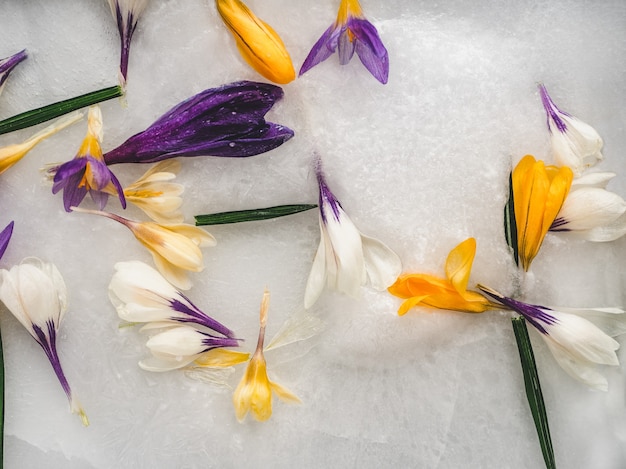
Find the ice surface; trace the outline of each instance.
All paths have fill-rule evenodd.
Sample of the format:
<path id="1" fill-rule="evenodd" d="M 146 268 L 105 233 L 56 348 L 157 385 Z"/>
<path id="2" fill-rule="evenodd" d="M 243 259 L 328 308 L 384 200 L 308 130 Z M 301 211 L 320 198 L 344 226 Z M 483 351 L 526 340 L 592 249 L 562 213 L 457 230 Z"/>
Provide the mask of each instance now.
<path id="1" fill-rule="evenodd" d="M 249 467 L 424 467 L 542 467 L 543 462 L 523 390 L 522 376 L 508 313 L 465 314 L 416 310 L 399 319 L 397 298 L 365 289 L 360 300 L 325 292 L 313 309 L 327 325 L 317 338 L 267 352 L 269 375 L 301 397 L 301 406 L 276 402 L 270 422 L 235 421 L 230 390 L 187 377 L 182 371 L 152 375 L 136 365 L 147 353 L 145 338 L 133 329 L 122 329 L 106 292 L 115 262 L 136 259 L 151 262 L 150 256 L 120 224 L 83 214 L 65 214 L 60 197 L 41 181 L 40 166 L 72 159 L 87 129 L 84 121 L 46 141 L 0 178 L 1 225 L 16 220 L 14 235 L 2 263 L 5 268 L 32 254 L 56 263 L 69 287 L 70 307 L 57 344 L 66 375 L 92 422 L 87 429 L 68 410 L 66 399 L 43 353 L 13 317 L 3 310 L 1 322 L 6 364 L 6 467 L 94 468 Z M 536 84 L 543 81 L 557 104 L 598 129 L 606 144 L 601 169 L 618 173 L 608 188 L 626 197 L 626 98 L 626 3 L 620 0 L 592 3 L 581 0 L 456 1 L 362 0 L 362 6 L 390 51 L 390 80 L 383 87 L 355 59 L 343 68 L 334 56 L 284 88 L 286 98 L 271 111 L 270 119 L 295 129 L 296 137 L 271 153 L 240 160 L 209 158 L 186 159 L 177 181 L 186 185 L 184 212 L 189 222 L 194 214 L 317 201 L 312 154 L 322 155 L 329 185 L 363 233 L 381 239 L 401 256 L 406 271 L 441 273 L 447 252 L 467 236 L 477 237 L 478 249 L 472 279 L 511 293 L 516 272 L 502 236 L 502 213 L 510 164 L 528 153 L 549 160 L 549 138 Z M 240 57 L 211 0 L 153 0 L 139 21 L 131 49 L 126 109 L 116 100 L 103 104 L 105 150 L 113 148 L 175 104 L 201 90 L 240 79 L 262 80 Z M 29 58 L 14 70 L 0 99 L 0 118 L 117 83 L 118 33 L 105 0 L 6 0 L 0 3 L 0 57 L 28 48 Z M 237 332 L 251 350 L 256 340 L 259 304 L 265 285 L 272 291 L 267 337 L 301 307 L 307 276 L 319 239 L 317 216 L 313 211 L 271 221 L 212 228 L 219 245 L 205 250 L 207 269 L 193 276 L 192 301 Z M 558 467 L 609 469 L 626 467 L 625 377 L 623 368 L 607 370 L 609 393 L 592 392 L 563 373 L 539 338 L 533 334 Z M 625 304 L 624 240 L 598 245 L 548 234 L 525 289 L 528 301 L 571 306 L 612 306 Z M 297 68 L 336 14 L 337 1 L 250 0 L 248 5 L 280 32 Z M 115 167 L 122 183 L 133 181 L 146 167 Z M 0 137 L 0 146 L 20 141 L 36 130 L 28 129 Z M 244 368 L 240 367 L 228 379 L 234 388 Z M 139 210 L 129 209 L 129 216 L 140 218 Z"/>

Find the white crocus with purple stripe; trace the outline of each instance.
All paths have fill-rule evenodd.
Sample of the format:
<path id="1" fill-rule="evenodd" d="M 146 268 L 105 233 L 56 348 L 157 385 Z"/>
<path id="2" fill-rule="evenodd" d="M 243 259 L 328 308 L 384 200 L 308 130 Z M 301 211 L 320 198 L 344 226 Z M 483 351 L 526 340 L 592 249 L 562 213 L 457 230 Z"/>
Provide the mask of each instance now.
<path id="1" fill-rule="evenodd" d="M 569 193 L 550 229 L 552 231 L 570 232 L 577 233 L 585 239 L 598 242 L 605 242 L 614 240 L 626 234 L 626 202 L 621 196 L 605 189 L 606 185 L 616 175 L 613 173 L 603 172 L 601 173 L 590 173 L 574 179 Z"/>
<path id="2" fill-rule="evenodd" d="M 59 327 L 67 308 L 67 290 L 63 279 L 59 271 L 53 264 L 44 262 L 37 258 L 26 258 L 20 264 L 13 267 L 9 270 L 0 270 L 0 299 L 14 316 L 18 319 L 44 351 L 49 360 L 58 379 L 69 401 L 71 411 L 79 415 L 84 425 L 88 425 L 88 420 L 81 406 L 73 394 L 62 368 L 57 351 L 56 340 Z"/>
<path id="3" fill-rule="evenodd" d="M 547 122 L 551 135 L 551 144 L 557 165 L 570 167 L 576 176 L 580 176 L 583 170 L 594 165 L 603 158 L 601 151 L 603 142 L 597 131 L 592 127 L 558 108 L 549 96 L 545 87 L 542 83 L 539 88 L 543 105 L 547 115 Z"/>
<path id="4" fill-rule="evenodd" d="M 121 48 L 120 65 L 120 82 L 123 88 L 126 84 L 131 40 L 139 18 L 148 3 L 148 0 L 108 0 L 109 5 L 113 16 L 117 24 L 120 37 Z"/>
<path id="5" fill-rule="evenodd" d="M 239 339 L 219 337 L 186 325 L 176 325 L 165 329 L 149 338 L 146 344 L 153 356 L 139 362 L 139 366 L 146 371 L 161 372 L 168 371 L 186 366 L 202 356 L 205 352 L 222 347 L 239 347 Z"/>
<path id="6" fill-rule="evenodd" d="M 306 308 L 311 307 L 319 297 L 325 286 L 357 298 L 361 286 L 367 284 L 380 291 L 384 290 L 395 281 L 401 270 L 401 262 L 398 256 L 382 242 L 361 234 L 342 208 L 340 203 L 327 186 L 321 168 L 321 163 L 317 162 L 316 170 L 319 190 L 319 220 L 321 239 L 307 283 L 304 302 Z"/>
<path id="7" fill-rule="evenodd" d="M 608 390 L 608 383 L 606 378 L 596 370 L 597 365 L 619 366 L 619 361 L 615 351 L 619 349 L 619 343 L 590 321 L 576 314 L 572 314 L 572 308 L 565 312 L 541 306 L 524 303 L 504 296 L 486 287 L 478 285 L 480 289 L 488 296 L 496 300 L 512 310 L 520 314 L 539 332 L 558 363 L 569 375 L 593 388 L 604 391 Z M 603 313 L 613 316 L 619 314 L 623 321 L 623 310 L 602 308 L 592 308 L 593 316 Z M 588 310 L 580 310 L 581 315 L 585 313 Z"/>
<path id="8" fill-rule="evenodd" d="M 235 333 L 197 308 L 185 295 L 173 286 L 157 271 L 145 263 L 138 261 L 128 261 L 115 264 L 115 272 L 109 285 L 109 296 L 120 318 L 126 321 L 135 323 L 161 322 L 166 321 L 172 323 L 190 323 L 205 327 L 232 340 Z"/>

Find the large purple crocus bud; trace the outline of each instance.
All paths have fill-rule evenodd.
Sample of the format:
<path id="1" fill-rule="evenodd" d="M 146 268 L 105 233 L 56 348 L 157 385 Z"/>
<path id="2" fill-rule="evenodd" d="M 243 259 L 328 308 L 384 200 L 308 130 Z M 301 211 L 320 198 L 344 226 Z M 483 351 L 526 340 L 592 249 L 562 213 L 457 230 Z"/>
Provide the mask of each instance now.
<path id="1" fill-rule="evenodd" d="M 283 95 L 282 89 L 276 85 L 246 81 L 241 81 L 206 90 L 180 103 L 165 114 L 144 131 L 132 136 L 120 146 L 104 155 L 107 164 L 126 163 L 151 163 L 174 157 L 205 156 L 246 157 L 266 152 L 278 147 L 294 135 L 292 130 L 284 126 L 266 121 L 264 116 Z"/>
<path id="2" fill-rule="evenodd" d="M 9 57 L 0 60 L 0 94 L 1 94 L 4 84 L 13 68 L 22 61 L 27 58 L 26 50 L 23 50 Z"/>

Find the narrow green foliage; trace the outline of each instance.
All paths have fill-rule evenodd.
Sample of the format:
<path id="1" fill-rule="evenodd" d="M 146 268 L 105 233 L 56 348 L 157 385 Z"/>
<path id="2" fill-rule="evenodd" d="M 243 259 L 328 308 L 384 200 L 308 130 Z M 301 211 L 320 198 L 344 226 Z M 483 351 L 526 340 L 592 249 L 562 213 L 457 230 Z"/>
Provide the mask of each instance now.
<path id="1" fill-rule="evenodd" d="M 504 229 L 506 241 L 509 247 L 513 250 L 513 254 L 516 265 L 519 265 L 517 230 L 514 207 L 514 200 L 512 182 L 512 172 L 509 177 L 509 198 L 504 208 Z"/>
<path id="2" fill-rule="evenodd" d="M 84 108 L 103 101 L 122 96 L 123 92 L 122 88 L 118 85 L 93 92 L 28 111 L 0 121 L 0 135 L 33 126 L 56 118 L 76 110 Z"/>
<path id="3" fill-rule="evenodd" d="M 314 204 L 301 204 L 297 205 L 284 205 L 257 209 L 237 211 L 223 212 L 219 213 L 194 216 L 196 226 L 227 224 L 251 221 L 263 220 L 285 216 L 309 210 L 318 207 Z"/>
<path id="4" fill-rule="evenodd" d="M 520 357 L 523 372 L 526 394 L 533 418 L 547 469 L 555 469 L 556 467 L 554 455 L 549 428 L 547 415 L 542 394 L 531 342 L 528 333 L 525 319 L 521 316 L 512 318 L 512 322 Z"/>

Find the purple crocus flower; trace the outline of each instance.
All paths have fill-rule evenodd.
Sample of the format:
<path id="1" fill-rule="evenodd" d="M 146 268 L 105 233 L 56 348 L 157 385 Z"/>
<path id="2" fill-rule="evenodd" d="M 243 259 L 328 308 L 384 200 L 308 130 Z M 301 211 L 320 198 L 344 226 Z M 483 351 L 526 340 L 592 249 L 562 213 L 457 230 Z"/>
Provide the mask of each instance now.
<path id="1" fill-rule="evenodd" d="M 98 105 L 90 108 L 88 120 L 88 132 L 75 158 L 59 166 L 56 170 L 52 192 L 55 194 L 63 188 L 63 195 L 64 207 L 67 212 L 71 212 L 71 207 L 78 207 L 88 192 L 97 206 L 101 211 L 106 205 L 109 195 L 117 195 L 123 208 L 127 208 L 123 190 L 118 180 L 107 166 L 103 159 L 100 144 L 102 132 L 102 117 Z"/>
<path id="2" fill-rule="evenodd" d="M 124 89 L 126 83 L 131 41 L 134 32 L 140 15 L 148 4 L 148 0 L 108 0 L 109 5 L 114 18 L 116 20 L 119 32 L 121 45 L 120 72 L 120 83 Z"/>
<path id="3" fill-rule="evenodd" d="M 26 50 L 23 50 L 9 57 L 0 60 L 0 92 L 1 94 L 4 84 L 13 68 L 22 61 L 27 58 Z"/>
<path id="4" fill-rule="evenodd" d="M 241 81 L 206 90 L 186 100 L 174 107 L 145 130 L 131 137 L 120 146 L 104 155 L 107 164 L 126 163 L 151 163 L 175 157 L 202 156 L 206 155 L 232 157 L 246 157 L 266 152 L 279 146 L 291 138 L 294 134 L 292 130 L 281 125 L 265 121 L 264 116 L 283 95 L 282 88 L 271 84 Z"/>
<path id="5" fill-rule="evenodd" d="M 338 51 L 340 65 L 345 65 L 350 61 L 355 51 L 363 64 L 380 83 L 386 84 L 388 80 L 389 68 L 388 53 L 381 40 L 375 27 L 363 16 L 361 7 L 358 0 L 342 0 L 339 9 L 337 18 L 334 24 L 329 27 L 315 44 L 300 69 L 299 75 L 303 74 L 313 67 L 325 60 L 336 51 Z"/>
<path id="6" fill-rule="evenodd" d="M 0 270 L 0 299 L 8 309 L 20 322 L 44 351 L 69 401 L 71 411 L 79 415 L 84 425 L 88 425 L 88 419 L 80 404 L 73 394 L 63 371 L 57 351 L 56 340 L 59 328 L 67 307 L 67 290 L 63 279 L 56 266 L 36 258 L 26 258 L 18 265 L 14 266 L 9 270 Z"/>
<path id="7" fill-rule="evenodd" d="M 591 308 L 585 309 L 559 308 L 559 310 L 537 305 L 529 304 L 507 297 L 485 286 L 478 285 L 479 289 L 487 296 L 493 298 L 506 307 L 522 315 L 541 335 L 549 349 L 560 366 L 572 377 L 594 388 L 606 391 L 608 387 L 607 379 L 595 370 L 597 365 L 607 365 L 618 366 L 619 362 L 615 351 L 619 348 L 619 343 L 590 321 L 582 316 L 590 318 L 601 316 L 611 316 L 613 321 L 623 321 L 623 310 L 614 308 Z"/>

